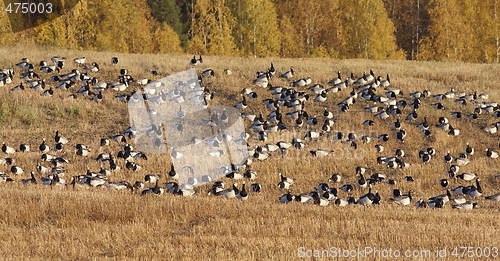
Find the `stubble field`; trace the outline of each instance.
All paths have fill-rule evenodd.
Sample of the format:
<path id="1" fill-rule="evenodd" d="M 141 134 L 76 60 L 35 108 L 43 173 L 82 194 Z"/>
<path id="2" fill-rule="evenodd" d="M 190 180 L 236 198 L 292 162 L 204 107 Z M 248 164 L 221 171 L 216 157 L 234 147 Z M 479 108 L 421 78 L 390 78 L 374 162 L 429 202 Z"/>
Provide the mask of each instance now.
<path id="1" fill-rule="evenodd" d="M 463 111 L 465 116 L 474 111 L 474 104 L 459 105 L 452 99 L 441 101 L 446 110 L 433 109 L 433 94 L 448 92 L 451 88 L 468 93 L 487 92 L 491 101 L 500 101 L 498 90 L 499 65 L 395 61 L 215 57 L 203 56 L 203 63 L 196 67 L 198 73 L 211 67 L 216 76 L 203 81 L 215 95 L 209 106 L 234 106 L 241 98 L 240 91 L 249 86 L 260 95 L 257 99 L 247 99 L 249 106 L 244 111 L 265 116 L 270 112 L 261 101 L 272 96 L 269 90 L 251 85 L 257 71 L 267 70 L 272 60 L 279 74 L 293 66 L 296 71 L 295 79 L 310 76 L 314 83 L 327 83 L 340 70 L 345 78 L 352 70 L 357 77 L 371 68 L 378 75 L 390 74 L 392 86 L 400 88 L 404 94 L 400 99 L 411 101 L 410 94 L 416 91 L 430 90 L 431 96 L 423 100 L 418 119 L 413 122 L 403 120 L 412 109 L 404 108 L 401 120 L 408 134 L 404 144 L 396 140 L 390 126 L 395 119 L 379 120 L 363 109 L 374 104 L 358 98 L 348 112 L 340 112 L 337 104 L 349 95 L 350 88 L 329 95 L 325 103 L 313 102 L 315 94 L 303 87 L 296 87 L 311 94 L 306 109 L 310 115 L 316 115 L 321 123 L 309 129 L 321 130 L 323 106 L 333 112 L 335 121 L 332 132 L 306 144 L 303 150 L 291 148 L 286 156 L 275 154 L 265 161 L 254 160 L 250 168 L 258 171 L 258 179 L 246 183 L 260 182 L 263 193 L 251 193 L 247 202 L 208 195 L 211 185 L 199 186 L 192 197 L 183 197 L 170 194 L 141 196 L 140 192 L 112 191 L 105 188 L 74 189 L 69 185 L 65 188 L 38 185 L 23 186 L 20 180 L 29 178 L 41 156 L 38 147 L 44 137 L 52 147 L 55 129 L 71 140 L 60 155 L 69 158 L 65 178 L 86 173 L 86 167 L 97 172 L 101 165 L 94 159 L 102 152 L 119 152 L 121 145 L 113 142 L 109 148 L 99 148 L 100 138 L 120 133 L 130 126 L 126 104 L 115 99 L 116 91 L 105 90 L 100 104 L 82 96 L 73 101 L 65 98 L 74 91 L 54 90 L 53 97 L 42 97 L 38 91 L 28 89 L 11 94 L 10 89 L 20 83 L 19 68 L 12 84 L 0 88 L 0 140 L 17 149 L 20 143 L 31 144 L 32 152 L 17 152 L 11 156 L 25 171 L 20 175 L 11 174 L 9 165 L 0 166 L 0 170 L 13 178 L 16 182 L 0 184 L 0 256 L 5 259 L 87 259 L 236 260 L 295 260 L 301 255 L 314 257 L 314 253 L 305 250 L 329 250 L 320 254 L 325 260 L 334 258 L 333 247 L 345 250 L 370 249 L 387 250 L 378 254 L 365 254 L 369 260 L 382 260 L 389 250 L 404 256 L 407 249 L 417 256 L 411 260 L 437 260 L 436 250 L 447 248 L 447 257 L 439 260 L 458 260 L 451 252 L 456 247 L 460 256 L 464 247 L 481 248 L 484 256 L 486 250 L 500 247 L 498 215 L 500 203 L 485 200 L 484 196 L 500 192 L 499 161 L 486 157 L 485 148 L 499 149 L 498 134 L 488 134 L 481 129 L 498 121 L 489 113 L 484 112 L 475 120 L 451 118 L 450 112 Z M 155 79 L 191 68 L 189 64 L 190 55 L 130 55 L 111 53 L 76 51 L 19 46 L 0 49 L 0 68 L 12 67 L 24 57 L 36 64 L 58 54 L 69 59 L 65 73 L 77 66 L 70 61 L 84 55 L 88 62 L 96 61 L 102 69 L 93 76 L 108 82 L 116 80 L 121 68 L 127 68 L 130 76 Z M 278 188 L 279 172 L 296 180 L 291 189 L 293 195 L 310 192 L 321 182 L 327 182 L 332 173 L 341 173 L 343 180 L 339 184 L 329 183 L 333 187 L 356 182 L 355 166 L 365 166 L 396 180 L 398 185 L 392 186 L 385 182 L 372 186 L 382 197 L 380 205 L 338 207 L 332 203 L 325 207 L 295 202 L 283 204 L 277 199 L 287 192 Z M 448 165 L 442 160 L 448 149 L 453 156 L 464 151 L 467 142 L 477 149 L 469 164 L 460 169 L 478 174 L 482 182 L 483 196 L 472 200 L 480 207 L 469 211 L 453 209 L 449 203 L 442 209 L 416 209 L 413 205 L 419 198 L 426 199 L 446 192 L 439 184 L 440 179 L 447 178 Z M 120 160 L 122 170 L 111 175 L 110 181 L 125 180 L 132 183 L 150 173 L 161 173 L 164 185 L 171 160 L 167 154 L 150 154 L 147 161 L 139 161 L 145 167 L 139 172 L 128 171 Z M 280 133 L 270 133 L 267 142 L 257 141 L 255 134 L 248 139 L 251 146 L 290 140 L 294 137 L 304 138 L 306 127 L 294 131 L 293 121 L 284 116 L 290 130 Z M 395 148 L 403 148 L 407 155 L 404 160 L 412 165 L 406 169 L 388 169 L 383 165 L 377 165 L 376 156 L 393 156 Z M 335 131 L 354 132 L 360 137 L 366 133 L 376 139 L 369 143 L 358 142 L 357 150 L 333 138 Z M 390 202 L 392 188 L 415 191 L 412 204 L 404 207 Z M 461 133 L 454 137 L 434 127 L 439 116 L 446 116 Z M 423 115 L 428 115 L 432 133 L 430 138 L 423 138 L 415 126 L 423 121 Z M 433 146 L 438 153 L 426 164 L 422 164 L 417 151 Z M 92 150 L 88 158 L 75 155 L 77 142 L 85 144 Z M 313 157 L 307 152 L 319 148 L 328 148 L 336 151 L 325 157 Z M 289 81 L 272 77 L 271 84 L 289 87 Z M 474 183 L 450 179 L 450 188 Z M 388 142 L 378 142 L 375 137 L 384 133 L 391 135 Z M 355 189 L 350 195 L 358 197 L 366 193 L 367 189 Z M 235 181 L 223 178 L 227 188 L 236 182 L 241 189 L 241 180 Z M 373 146 L 377 143 L 383 144 L 386 150 L 379 154 Z M 114 66 L 109 63 L 112 56 L 120 57 L 120 63 Z M 369 118 L 376 124 L 366 128 L 362 123 Z M 403 182 L 404 176 L 414 176 L 415 182 Z M 232 68 L 233 75 L 224 75 L 224 68 Z M 149 73 L 155 69 L 161 74 L 155 78 Z M 348 194 L 340 191 L 338 196 L 345 198 Z M 52 75 L 39 74 L 48 79 Z"/>

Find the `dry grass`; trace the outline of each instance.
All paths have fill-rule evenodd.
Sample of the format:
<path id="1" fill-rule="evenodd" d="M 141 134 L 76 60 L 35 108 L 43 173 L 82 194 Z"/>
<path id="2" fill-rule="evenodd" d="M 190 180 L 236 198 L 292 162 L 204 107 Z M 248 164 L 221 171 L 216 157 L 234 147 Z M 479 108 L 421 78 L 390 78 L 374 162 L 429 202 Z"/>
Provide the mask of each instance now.
<path id="1" fill-rule="evenodd" d="M 499 163 L 484 156 L 484 147 L 498 148 L 498 135 L 488 135 L 479 129 L 497 121 L 489 115 L 482 114 L 477 121 L 449 119 L 463 132 L 457 137 L 451 137 L 435 128 L 432 139 L 423 139 L 412 123 L 404 122 L 408 135 L 404 146 L 411 169 L 391 171 L 376 165 L 374 143 L 361 144 L 357 152 L 338 142 L 332 142 L 329 136 L 310 143 L 303 152 L 292 150 L 283 158 L 277 156 L 262 162 L 254 162 L 252 168 L 257 170 L 264 192 L 260 195 L 252 194 L 248 202 L 206 196 L 207 186 L 201 186 L 191 199 L 166 195 L 155 197 L 97 189 L 83 190 L 48 188 L 40 185 L 26 187 L 19 184 L 1 184 L 0 195 L 3 199 L 0 209 L 0 248 L 5 259 L 147 259 L 260 260 L 267 259 L 286 260 L 297 259 L 297 248 L 317 249 L 370 247 L 401 250 L 428 249 L 435 253 L 436 248 L 463 246 L 498 247 L 498 204 L 477 199 L 480 208 L 468 212 L 458 211 L 448 206 L 438 210 L 417 210 L 412 207 L 400 207 L 389 203 L 391 187 L 385 184 L 375 186 L 382 197 L 382 205 L 365 208 L 356 205 L 345 208 L 295 204 L 281 205 L 276 199 L 286 192 L 277 189 L 278 171 L 295 178 L 293 193 L 308 192 L 335 172 L 342 173 L 345 182 L 355 182 L 354 168 L 359 165 L 373 167 L 398 181 L 398 188 L 415 190 L 417 198 L 426 198 L 443 192 L 437 181 L 445 176 L 446 166 L 441 160 L 448 149 L 455 155 L 463 151 L 467 142 L 474 146 L 477 152 L 470 164 L 461 170 L 477 173 L 482 179 L 486 196 L 500 191 L 497 175 Z M 56 90 L 54 97 L 46 98 L 31 90 L 11 94 L 7 85 L 0 94 L 0 140 L 17 147 L 21 142 L 30 144 L 34 150 L 45 136 L 52 146 L 53 129 L 58 129 L 72 141 L 62 154 L 73 162 L 66 167 L 71 175 L 84 174 L 86 165 L 97 171 L 100 165 L 91 159 L 82 160 L 75 155 L 72 146 L 78 142 L 91 146 L 93 158 L 99 154 L 99 138 L 118 133 L 128 127 L 127 107 L 113 97 L 115 93 L 107 92 L 101 105 L 85 99 L 70 101 L 63 99 L 70 93 Z M 296 78 L 311 76 L 314 82 L 328 82 L 338 69 L 345 73 L 352 71 L 357 75 L 372 68 L 376 74 L 390 73 L 393 85 L 402 89 L 407 97 L 410 92 L 428 89 L 433 93 L 442 93 L 452 88 L 470 93 L 475 90 L 488 92 L 491 101 L 499 101 L 500 93 L 496 92 L 498 65 L 389 61 L 309 59 L 288 59 L 274 58 L 274 63 L 279 72 L 287 70 L 292 64 L 298 73 Z M 80 56 L 99 63 L 102 69 L 97 75 L 107 81 L 115 80 L 119 68 L 126 68 L 135 77 L 150 77 L 149 71 L 154 69 L 165 75 L 188 69 L 189 55 L 126 55 L 111 53 L 82 52 L 19 46 L 0 50 L 0 67 L 12 67 L 24 56 L 35 62 L 57 55 L 73 58 Z M 218 75 L 206 83 L 215 94 L 213 105 L 233 105 L 240 99 L 239 92 L 243 87 L 250 87 L 255 71 L 268 69 L 270 60 L 234 57 L 206 57 L 199 69 L 212 68 Z M 311 103 L 307 110 L 320 117 L 324 105 L 335 113 L 336 122 L 333 129 L 354 133 L 391 134 L 391 140 L 385 143 L 386 151 L 380 155 L 390 155 L 400 144 L 393 139 L 393 133 L 383 122 L 375 118 L 376 126 L 368 128 L 361 125 L 364 120 L 374 118 L 362 109 L 372 104 L 360 101 L 347 113 L 339 113 L 337 103 L 347 96 L 349 90 L 329 95 L 328 101 L 321 105 Z M 125 170 L 112 174 L 111 180 L 139 181 L 148 173 L 167 173 L 170 160 L 164 155 L 152 155 L 140 173 Z M 17 164 L 23 167 L 27 173 L 12 178 L 18 180 L 27 178 L 41 155 L 37 152 L 13 155 Z M 447 99 L 443 103 L 448 109 L 444 111 L 424 108 L 418 113 L 429 115 L 429 121 L 435 123 L 438 117 L 457 110 L 473 111 L 473 105 L 462 107 Z M 270 95 L 266 90 L 253 87 L 260 99 L 249 101 L 253 113 L 268 112 L 260 101 Z M 439 153 L 429 164 L 422 165 L 417 152 L 432 145 Z M 333 148 L 337 152 L 325 158 L 313 158 L 306 154 L 308 149 Z M 269 143 L 292 138 L 305 133 L 269 134 Z M 120 65 L 113 67 L 108 60 L 115 55 L 121 58 Z M 407 175 L 415 177 L 416 183 L 405 183 L 401 178 Z M 225 67 L 233 68 L 234 75 L 226 76 L 221 73 Z M 287 85 L 285 81 L 273 79 L 273 85 Z M 117 152 L 120 146 L 113 144 L 109 151 Z M 429 107 L 434 101 L 428 98 L 423 105 Z M 8 167 L 0 166 L 0 171 L 8 173 Z M 356 191 L 354 195 L 359 196 L 366 191 Z M 252 144 L 264 144 L 252 139 Z"/>

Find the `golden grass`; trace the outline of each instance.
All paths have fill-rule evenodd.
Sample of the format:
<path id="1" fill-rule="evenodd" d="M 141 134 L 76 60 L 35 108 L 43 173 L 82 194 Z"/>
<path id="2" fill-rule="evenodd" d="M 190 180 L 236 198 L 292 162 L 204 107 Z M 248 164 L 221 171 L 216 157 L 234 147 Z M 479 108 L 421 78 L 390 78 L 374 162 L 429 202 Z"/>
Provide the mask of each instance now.
<path id="1" fill-rule="evenodd" d="M 448 205 L 443 209 L 416 210 L 413 206 L 402 207 L 389 203 L 391 187 L 385 184 L 375 185 L 382 197 L 382 205 L 365 208 L 356 205 L 343 208 L 296 204 L 281 205 L 276 199 L 286 192 L 277 189 L 279 171 L 297 180 L 292 189 L 294 194 L 308 192 L 337 172 L 343 175 L 342 183 L 355 182 L 354 169 L 359 165 L 372 167 L 398 181 L 398 188 L 415 191 L 415 198 L 427 198 L 444 192 L 437 180 L 446 177 L 447 166 L 441 161 L 448 149 L 455 155 L 464 150 L 467 141 L 477 149 L 472 161 L 460 170 L 473 172 L 481 176 L 485 196 L 500 191 L 497 175 L 499 162 L 485 157 L 484 148 L 498 148 L 498 135 L 488 135 L 480 129 L 497 121 L 484 113 L 475 121 L 451 119 L 450 112 L 464 109 L 472 113 L 473 105 L 462 107 L 449 100 L 441 101 L 447 108 L 444 112 L 426 108 L 436 101 L 425 99 L 419 115 L 427 114 L 432 124 L 443 114 L 462 132 L 459 137 L 451 137 L 434 127 L 432 139 L 423 139 L 414 125 L 422 121 L 421 116 L 415 123 L 403 122 L 409 134 L 404 145 L 395 141 L 393 131 L 384 124 L 393 122 L 374 119 L 377 125 L 368 128 L 361 125 L 364 120 L 374 118 L 363 110 L 372 104 L 359 100 L 348 113 L 339 113 L 337 103 L 347 96 L 350 90 L 328 95 L 328 101 L 321 105 L 311 102 L 307 110 L 320 118 L 324 105 L 333 111 L 336 121 L 333 130 L 356 133 L 359 137 L 365 133 L 379 134 L 389 133 L 392 139 L 384 143 L 386 151 L 379 155 L 391 156 L 396 148 L 403 147 L 412 166 L 405 170 L 390 170 L 376 164 L 375 142 L 364 144 L 359 141 L 359 149 L 355 151 L 327 136 L 309 143 L 303 151 L 290 150 L 286 157 L 272 156 L 269 160 L 252 164 L 263 187 L 263 194 L 251 194 L 248 201 L 227 200 L 206 195 L 209 186 L 200 186 L 192 199 L 169 195 L 140 197 L 137 193 L 109 191 L 105 189 L 52 189 L 39 185 L 26 187 L 19 184 L 0 184 L 0 195 L 3 199 L 0 209 L 0 247 L 4 259 L 113 259 L 250 260 L 297 260 L 299 247 L 314 249 L 373 247 L 378 249 L 425 250 L 448 249 L 448 260 L 457 260 L 449 256 L 450 248 L 463 246 L 498 247 L 498 203 L 477 199 L 480 208 L 466 212 L 453 209 Z M 68 176 L 83 174 L 88 165 L 94 171 L 101 166 L 93 160 L 99 153 L 107 151 L 117 152 L 120 148 L 116 143 L 108 149 L 99 150 L 99 139 L 125 130 L 129 124 L 126 106 L 114 98 L 114 91 L 107 91 L 101 104 L 80 98 L 72 102 L 64 99 L 70 92 L 55 90 L 54 97 L 46 98 L 31 90 L 11 94 L 8 90 L 20 82 L 17 78 L 14 84 L 3 87 L 0 100 L 0 140 L 17 148 L 21 142 L 30 144 L 35 152 L 14 155 L 17 164 L 25 169 L 25 174 L 13 177 L 17 181 L 27 177 L 41 156 L 36 149 L 44 136 L 52 147 L 55 128 L 71 140 L 61 155 L 69 158 Z M 403 89 L 406 98 L 410 92 L 428 89 L 434 94 L 445 92 L 452 88 L 469 93 L 475 90 L 487 92 L 493 102 L 500 100 L 500 94 L 496 92 L 498 65 L 484 64 L 314 59 L 289 59 L 273 58 L 276 68 L 280 72 L 287 70 L 291 64 L 298 72 L 296 78 L 311 76 L 314 82 L 328 82 L 340 69 L 344 75 L 352 71 L 358 76 L 372 67 L 376 74 L 390 73 L 393 86 Z M 29 57 L 34 63 L 57 54 L 71 59 L 81 56 L 100 64 L 102 70 L 95 75 L 108 82 L 115 80 L 120 68 L 126 68 L 135 78 L 150 77 L 149 70 L 156 69 L 164 76 L 187 69 L 190 55 L 117 54 L 113 53 L 83 52 L 27 46 L 0 49 L 0 68 L 13 66 L 23 57 Z M 251 87 L 255 72 L 265 70 L 271 60 L 235 57 L 204 57 L 204 62 L 197 70 L 213 68 L 217 75 L 205 83 L 216 95 L 211 105 L 233 105 L 241 99 L 239 93 L 242 88 Z M 146 173 L 167 173 L 171 161 L 166 155 L 149 155 L 149 162 L 141 161 L 145 168 L 138 173 L 125 170 L 112 174 L 110 180 L 141 181 Z M 268 91 L 252 86 L 259 95 L 258 100 L 249 100 L 249 112 L 266 114 L 267 110 L 261 101 L 269 95 Z M 270 133 L 268 142 L 289 141 L 295 136 L 303 138 L 303 132 Z M 430 146 L 436 149 L 438 155 L 428 164 L 422 165 L 417 152 Z M 83 160 L 75 155 L 75 143 L 87 144 L 92 150 L 91 157 Z M 311 158 L 307 151 L 317 148 L 332 148 L 336 153 L 324 158 Z M 121 57 L 119 66 L 111 66 L 109 60 L 114 55 Z M 415 184 L 401 181 L 406 174 L 416 178 Z M 233 69 L 231 77 L 221 74 L 225 67 Z M 288 85 L 284 80 L 272 79 L 273 85 Z M 352 194 L 358 197 L 367 191 L 356 191 Z M 264 144 L 251 137 L 251 144 Z M 7 166 L 0 166 L 0 171 L 8 173 Z M 424 257 L 415 260 L 431 260 Z M 69 63 L 67 71 L 74 66 Z"/>

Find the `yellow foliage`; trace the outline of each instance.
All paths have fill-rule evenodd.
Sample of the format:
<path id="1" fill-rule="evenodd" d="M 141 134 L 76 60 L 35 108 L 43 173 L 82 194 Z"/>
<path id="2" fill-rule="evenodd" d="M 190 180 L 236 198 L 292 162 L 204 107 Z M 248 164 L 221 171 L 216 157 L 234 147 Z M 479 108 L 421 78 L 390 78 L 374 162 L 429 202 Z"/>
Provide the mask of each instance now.
<path id="1" fill-rule="evenodd" d="M 163 24 L 163 25 L 157 28 L 155 32 L 155 38 L 154 42 L 158 42 L 157 50 L 158 52 L 163 53 L 180 53 L 182 52 L 181 43 L 179 38 L 176 32 L 167 24 Z"/>

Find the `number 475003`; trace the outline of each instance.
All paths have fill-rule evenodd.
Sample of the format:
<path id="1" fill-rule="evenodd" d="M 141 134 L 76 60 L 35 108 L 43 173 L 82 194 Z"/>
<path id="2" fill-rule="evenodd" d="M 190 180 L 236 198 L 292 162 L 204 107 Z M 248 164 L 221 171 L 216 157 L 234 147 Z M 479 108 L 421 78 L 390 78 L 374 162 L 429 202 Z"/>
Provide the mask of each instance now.
<path id="1" fill-rule="evenodd" d="M 479 247 L 465 246 L 461 246 L 459 247 L 454 247 L 451 252 L 450 255 L 457 258 L 498 258 L 499 254 L 499 250 L 498 247 Z"/>
<path id="2" fill-rule="evenodd" d="M 20 3 L 15 2 L 13 3 L 9 3 L 6 8 L 6 12 L 10 14 L 14 13 L 16 14 L 20 13 L 25 14 L 43 14 L 52 13 L 53 9 L 53 7 L 52 3 L 28 3 L 30 2 Z"/>

